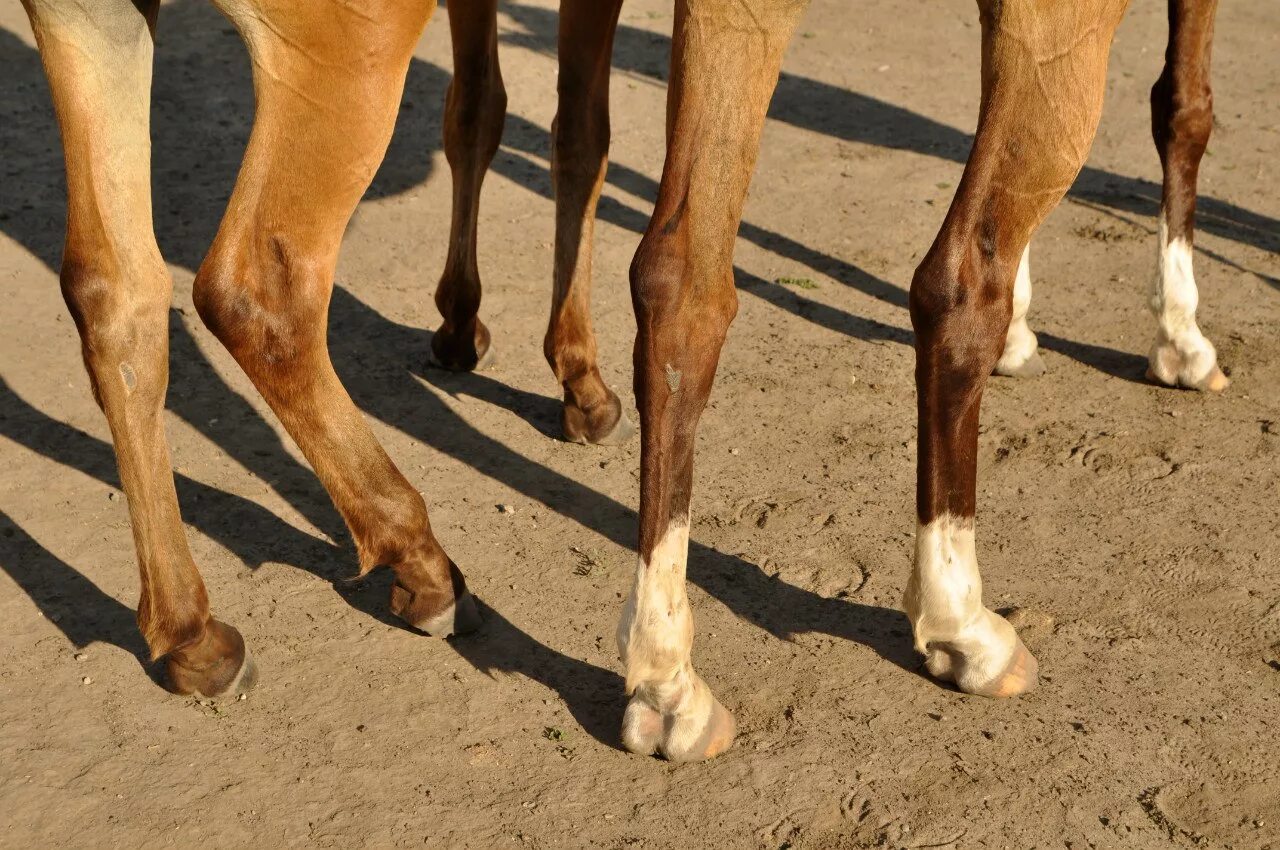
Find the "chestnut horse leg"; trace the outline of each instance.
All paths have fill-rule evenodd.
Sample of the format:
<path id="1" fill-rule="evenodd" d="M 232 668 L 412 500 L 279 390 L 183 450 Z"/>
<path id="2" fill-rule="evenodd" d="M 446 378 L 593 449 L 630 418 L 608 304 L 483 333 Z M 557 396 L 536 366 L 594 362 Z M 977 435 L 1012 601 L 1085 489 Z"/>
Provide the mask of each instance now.
<path id="1" fill-rule="evenodd" d="M 667 156 L 653 217 L 630 270 L 638 333 L 634 351 L 635 389 L 641 417 L 641 475 L 639 555 L 636 577 L 617 632 L 630 701 L 625 714 L 621 740 L 630 751 L 647 754 L 658 752 L 675 761 L 706 759 L 730 747 L 735 723 L 691 665 L 693 625 L 685 588 L 695 430 L 712 385 L 721 347 L 737 306 L 732 260 L 734 244 L 769 99 L 777 80 L 783 51 L 805 4 L 799 0 L 744 0 L 730 5 L 714 0 L 680 0 L 676 6 L 668 113 Z"/>
<path id="2" fill-rule="evenodd" d="M 475 607 L 459 571 L 433 536 L 422 496 L 394 466 L 343 387 L 330 362 L 326 339 L 327 314 L 342 231 L 386 151 L 412 50 L 435 4 L 433 0 L 385 0 L 360 6 L 267 3 L 262 0 L 216 0 L 246 39 L 253 62 L 257 110 L 244 162 L 221 227 L 194 283 L 194 296 L 201 318 L 233 355 L 294 438 L 327 489 L 356 540 L 361 573 L 386 563 L 396 571 L 390 606 L 403 620 L 436 636 L 462 632 L 479 624 Z"/>
<path id="3" fill-rule="evenodd" d="M 496 0 L 470 0 L 449 5 L 448 13 L 454 56 L 454 76 L 447 91 L 444 121 L 444 149 L 451 168 L 453 193 L 452 218 L 447 261 L 434 298 L 444 321 L 432 338 L 431 363 L 446 369 L 461 371 L 482 369 L 493 361 L 490 333 L 477 316 L 482 296 L 477 257 L 477 231 L 480 193 L 484 178 L 502 137 L 507 100 L 500 71 L 496 34 Z"/>
<path id="4" fill-rule="evenodd" d="M 979 0 L 982 25 L 982 101 L 977 135 L 958 191 L 935 242 L 915 272 L 910 295 L 910 312 L 916 333 L 919 439 L 917 507 L 919 524 L 914 567 L 904 599 L 918 650 L 926 655 L 929 672 L 971 693 L 1006 697 L 1032 688 L 1037 682 L 1037 665 L 1009 623 L 984 607 L 975 552 L 976 450 L 980 405 L 984 383 L 1002 353 L 1011 317 L 1016 272 L 1032 232 L 1066 192 L 1085 160 L 1101 111 L 1109 47 L 1128 0 L 1094 0 L 1077 4 L 1029 4 Z"/>
<path id="5" fill-rule="evenodd" d="M 1193 272 L 1192 251 L 1198 168 L 1212 129 L 1213 115 L 1210 82 L 1210 57 L 1217 0 L 1169 0 L 1170 35 L 1163 72 L 1151 91 L 1153 137 L 1163 166 L 1163 190 L 1160 216 L 1158 267 L 1152 281 L 1149 304 L 1158 324 L 1149 359 L 1148 379 L 1165 384 L 1218 392 L 1230 383 L 1218 366 L 1214 346 L 1201 332 L 1195 320 L 1198 294 Z"/>
<path id="6" fill-rule="evenodd" d="M 162 416 L 168 379 L 168 313 L 173 285 L 152 231 L 149 117 L 154 27 L 158 1 L 136 4 L 130 0 L 101 0 L 91 6 L 69 0 L 24 0 L 46 69 L 65 149 L 68 196 L 67 232 L 61 277 L 63 294 L 81 335 L 84 360 L 95 397 L 110 425 L 121 478 L 128 501 L 141 577 L 138 623 L 154 660 L 165 657 L 168 686 L 176 692 L 210 697 L 242 692 L 252 684 L 253 666 L 238 630 L 211 617 L 206 590 L 188 547 L 177 501 Z"/>
<path id="7" fill-rule="evenodd" d="M 566 441 L 615 445 L 629 440 L 636 430 L 623 411 L 619 398 L 604 382 L 598 368 L 596 342 L 591 324 L 592 237 L 596 206 L 605 179 L 610 136 L 609 113 L 609 79 L 613 40 L 622 0 L 563 0 L 561 11 L 559 41 L 558 111 L 553 126 L 552 170 L 556 197 L 556 237 L 552 301 L 543 352 L 564 392 L 562 427 Z"/>

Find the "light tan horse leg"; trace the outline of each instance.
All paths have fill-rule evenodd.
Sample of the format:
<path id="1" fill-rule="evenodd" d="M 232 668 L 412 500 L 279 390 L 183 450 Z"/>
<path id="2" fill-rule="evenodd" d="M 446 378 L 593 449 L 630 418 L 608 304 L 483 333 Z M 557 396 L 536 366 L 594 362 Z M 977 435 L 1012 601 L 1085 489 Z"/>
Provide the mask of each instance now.
<path id="1" fill-rule="evenodd" d="M 362 573 L 385 563 L 395 570 L 391 609 L 409 623 L 437 636 L 466 631 L 478 625 L 478 614 L 461 574 L 434 537 L 423 498 L 392 463 L 342 385 L 329 358 L 326 337 L 327 314 L 341 237 L 353 210 L 374 175 L 389 142 L 411 52 L 435 4 L 433 0 L 389 0 L 353 5 L 272 3 L 261 0 L 218 0 L 219 6 L 240 29 L 253 59 L 257 112 L 245 160 L 216 239 L 195 280 L 193 295 L 202 319 L 238 361 L 313 466 L 354 535 Z"/>
<path id="2" fill-rule="evenodd" d="M 154 24 L 158 1 L 139 6 L 128 0 L 97 0 L 93 5 L 61 0 L 24 0 L 48 77 L 65 150 L 68 193 L 68 222 L 61 278 L 63 294 L 81 335 L 84 360 L 95 396 L 110 425 L 123 487 L 127 496 L 141 578 L 138 624 L 154 658 L 165 658 L 168 687 L 178 692 L 215 696 L 240 691 L 252 685 L 253 666 L 238 630 L 211 617 L 205 586 L 190 554 L 177 502 L 162 415 L 168 380 L 168 316 L 172 284 L 152 231 L 149 116 Z"/>

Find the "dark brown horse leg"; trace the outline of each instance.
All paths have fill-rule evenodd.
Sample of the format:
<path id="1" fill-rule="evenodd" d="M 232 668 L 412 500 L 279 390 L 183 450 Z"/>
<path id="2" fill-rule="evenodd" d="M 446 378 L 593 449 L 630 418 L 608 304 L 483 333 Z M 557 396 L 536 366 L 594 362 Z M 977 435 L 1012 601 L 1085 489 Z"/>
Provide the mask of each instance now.
<path id="1" fill-rule="evenodd" d="M 341 238 L 347 222 L 386 151 L 411 52 L 435 3 L 385 0 L 356 7 L 266 3 L 262 0 L 217 0 L 253 47 L 256 117 L 244 164 L 215 241 L 195 280 L 194 297 L 202 319 L 238 361 L 311 463 L 351 530 L 357 546 L 361 573 L 381 564 L 392 565 L 397 577 L 391 596 L 392 610 L 411 624 L 437 636 L 466 631 L 479 623 L 461 574 L 433 536 L 423 498 L 392 463 L 341 384 L 329 358 L 326 337 L 327 314 Z"/>
<path id="2" fill-rule="evenodd" d="M 477 316 L 481 300 L 481 286 L 477 258 L 477 232 L 480 196 L 483 180 L 502 137 L 507 102 L 499 65 L 496 34 L 496 0 L 471 0 L 450 4 L 448 11 L 454 58 L 454 77 L 447 92 L 444 122 L 444 149 L 452 171 L 453 200 L 449 247 L 445 268 L 436 291 L 435 301 L 444 321 L 432 338 L 432 363 L 447 369 L 465 371 L 485 368 L 492 360 L 490 333 Z"/>
<path id="3" fill-rule="evenodd" d="M 610 136 L 609 113 L 609 77 L 613 40 L 622 0 L 563 0 L 561 11 L 559 45 L 559 108 L 553 127 L 552 169 L 556 196 L 556 237 L 553 296 L 543 350 L 564 394 L 562 421 L 564 438 L 573 442 L 616 444 L 630 439 L 635 429 L 623 411 L 618 395 L 605 385 L 598 368 L 596 342 L 591 323 L 592 236 L 597 202 L 605 179 Z"/>
<path id="4" fill-rule="evenodd" d="M 173 285 L 152 231 L 149 118 L 154 26 L 158 2 L 137 5 L 129 0 L 103 0 L 91 5 L 61 0 L 24 0 L 50 83 L 66 156 L 68 221 L 61 279 L 63 294 L 82 338 L 84 360 L 96 400 L 106 415 L 130 512 L 141 577 L 138 624 L 154 658 L 165 658 L 168 686 L 178 692 L 215 696 L 243 691 L 252 684 L 253 666 L 238 630 L 211 617 L 205 586 L 189 552 L 176 496 L 162 415 L 168 380 L 168 313 Z"/>
<path id="5" fill-rule="evenodd" d="M 1032 688 L 1037 680 L 1037 666 L 1009 623 L 984 607 L 975 551 L 976 447 L 982 390 L 1002 351 L 1011 319 L 1015 274 L 1031 233 L 1066 192 L 1083 164 L 1100 116 L 1110 43 L 1128 0 L 1105 0 L 1076 4 L 1017 4 L 981 0 L 983 95 L 977 135 L 959 189 L 936 241 L 916 271 L 909 299 L 916 335 L 919 418 L 917 507 L 919 525 L 914 567 L 904 604 L 930 671 L 970 693 L 1007 697 Z"/>
<path id="6" fill-rule="evenodd" d="M 676 7 L 668 114 L 668 152 L 655 210 L 630 271 L 638 331 L 634 352 L 635 388 L 641 416 L 641 492 L 639 558 L 635 582 L 619 625 L 618 639 L 631 700 L 624 719 L 623 744 L 636 753 L 660 753 L 676 761 L 707 759 L 731 746 L 735 722 L 691 665 L 693 625 L 685 588 L 695 430 L 711 389 L 721 347 L 737 306 L 732 260 L 734 244 L 767 106 L 778 76 L 782 54 L 805 3 L 788 0 L 748 0 L 728 5 L 716 0 L 681 0 Z"/>
<path id="7" fill-rule="evenodd" d="M 1148 379 L 1165 384 L 1218 392 L 1230 383 L 1217 364 L 1215 347 L 1201 332 L 1196 322 L 1198 293 L 1193 271 L 1193 244 L 1198 168 L 1212 129 L 1213 111 L 1210 83 L 1210 57 L 1217 0 L 1169 0 L 1170 35 L 1163 72 L 1151 91 L 1153 137 L 1163 166 L 1163 190 L 1160 217 L 1158 266 L 1152 281 L 1149 304 L 1158 325 L 1149 359 Z"/>

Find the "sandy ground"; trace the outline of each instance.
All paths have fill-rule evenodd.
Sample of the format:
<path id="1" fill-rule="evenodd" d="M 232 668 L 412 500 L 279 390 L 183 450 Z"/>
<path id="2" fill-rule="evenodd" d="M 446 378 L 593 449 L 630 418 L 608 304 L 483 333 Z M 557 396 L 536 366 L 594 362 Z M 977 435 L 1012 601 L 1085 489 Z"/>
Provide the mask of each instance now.
<path id="1" fill-rule="evenodd" d="M 955 188 L 976 116 L 978 28 L 971 2 L 815 0 L 789 53 L 737 251 L 741 307 L 701 429 L 690 578 L 697 623 L 696 663 L 741 724 L 736 748 L 712 764 L 678 767 L 619 751 L 621 685 L 612 634 L 633 563 L 639 448 L 589 449 L 556 441 L 558 393 L 540 354 L 553 239 L 547 138 L 554 107 L 554 7 L 545 2 L 504 5 L 501 30 L 512 115 L 484 197 L 481 244 L 485 318 L 500 349 L 497 369 L 469 377 L 422 368 L 436 314 L 429 298 L 444 258 L 450 180 L 438 139 L 449 57 L 443 9 L 417 50 L 392 151 L 347 237 L 331 315 L 335 362 L 393 457 L 428 496 L 437 533 L 488 608 L 484 634 L 446 643 L 403 630 L 387 615 L 388 572 L 353 585 L 354 550 L 326 496 L 248 383 L 193 313 L 189 283 L 226 200 L 249 128 L 252 99 L 242 45 L 207 3 L 179 0 L 163 10 L 155 92 L 156 226 L 176 280 L 169 427 L 184 516 L 217 613 L 244 631 L 264 675 L 246 701 L 214 706 L 165 694 L 148 676 L 134 622 L 136 565 L 105 423 L 92 401 L 57 283 L 64 206 L 59 147 L 37 55 L 19 4 L 0 4 L 0 277 L 5 295 L 0 416 L 0 845 L 10 847 L 296 846 L 461 848 L 1280 847 L 1280 392 L 1280 5 L 1225 3 L 1215 60 L 1218 125 L 1203 170 L 1198 264 L 1203 321 L 1235 383 L 1223 398 L 1155 388 L 1140 381 L 1153 323 L 1145 311 L 1159 168 L 1149 140 L 1147 94 L 1164 54 L 1164 4 L 1137 2 L 1117 36 L 1103 126 L 1085 174 L 1035 240 L 1033 317 L 1051 372 L 1040 379 L 991 381 L 980 447 L 980 550 L 989 605 L 1026 607 L 1044 679 L 1037 693 L 1008 703 L 964 696 L 924 678 L 899 607 L 913 539 L 914 396 L 905 287 Z M 598 227 L 596 319 L 605 376 L 629 401 L 632 336 L 626 270 L 660 173 L 669 4 L 631 0 L 623 11 L 614 78 L 614 160 Z M 782 276 L 811 279 L 807 290 L 773 283 Z"/>

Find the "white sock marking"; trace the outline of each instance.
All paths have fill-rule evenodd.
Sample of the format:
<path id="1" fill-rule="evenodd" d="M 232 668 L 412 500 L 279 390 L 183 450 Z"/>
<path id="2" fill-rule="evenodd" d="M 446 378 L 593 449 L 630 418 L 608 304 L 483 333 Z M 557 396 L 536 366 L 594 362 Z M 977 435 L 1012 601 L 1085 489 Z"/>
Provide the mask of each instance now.
<path id="1" fill-rule="evenodd" d="M 1198 291 L 1194 277 L 1192 250 L 1184 238 L 1170 240 L 1167 222 L 1162 211 L 1159 221 L 1159 248 L 1157 270 L 1151 287 L 1149 305 L 1157 321 L 1156 337 L 1149 358 L 1152 371 L 1161 382 L 1172 385 L 1199 386 L 1216 366 L 1216 352 L 1213 345 L 1200 331 L 1195 318 L 1198 302 Z"/>
<path id="2" fill-rule="evenodd" d="M 1032 284 L 1029 268 L 1029 258 L 1030 244 L 1024 248 L 1019 264 L 1015 280 L 1013 295 L 1013 311 L 1003 354 L 997 364 L 996 371 L 1003 373 L 1012 372 L 1026 363 L 1037 352 L 1038 342 L 1035 334 L 1030 330 L 1027 319 L 1032 296 Z"/>
<path id="3" fill-rule="evenodd" d="M 923 654 L 945 652 L 953 658 L 958 656 L 965 662 L 956 673 L 957 683 L 962 689 L 971 691 L 987 685 L 1003 672 L 1019 643 L 1016 634 L 1007 621 L 985 608 L 982 603 L 982 583 L 976 560 L 974 519 L 943 515 L 930 523 L 918 528 L 914 569 L 904 597 L 904 607 L 913 626 L 916 649 Z"/>
<path id="4" fill-rule="evenodd" d="M 691 659 L 693 624 L 685 587 L 689 524 L 687 518 L 672 522 L 654 547 L 647 562 L 643 556 L 639 559 L 634 585 L 624 608 L 617 634 L 620 655 L 626 670 L 626 689 L 662 714 L 668 721 L 686 719 L 693 723 L 669 723 L 668 728 L 673 734 L 665 745 L 669 752 L 681 751 L 692 745 L 700 734 L 714 704 L 710 691 L 693 669 Z"/>

